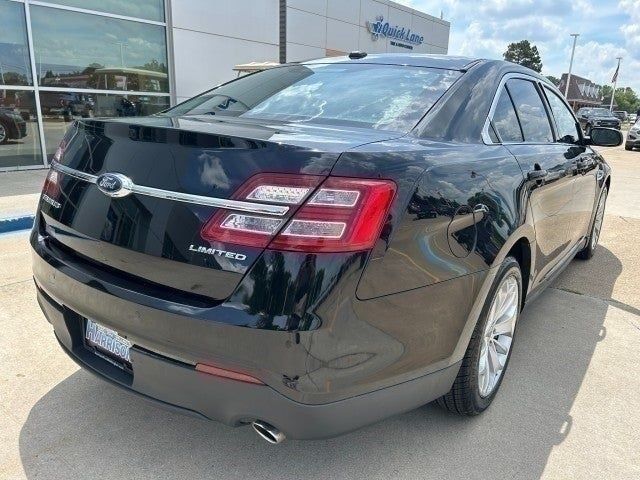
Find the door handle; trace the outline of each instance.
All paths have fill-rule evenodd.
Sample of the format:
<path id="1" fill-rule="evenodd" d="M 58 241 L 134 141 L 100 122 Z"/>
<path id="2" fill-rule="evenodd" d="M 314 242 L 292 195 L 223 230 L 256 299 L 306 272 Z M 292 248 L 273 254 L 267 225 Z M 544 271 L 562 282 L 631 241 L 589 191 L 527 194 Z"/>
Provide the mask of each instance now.
<path id="1" fill-rule="evenodd" d="M 527 175 L 528 180 L 541 180 L 548 176 L 548 171 L 543 169 L 538 170 L 538 169 L 530 171 L 529 171 Z"/>

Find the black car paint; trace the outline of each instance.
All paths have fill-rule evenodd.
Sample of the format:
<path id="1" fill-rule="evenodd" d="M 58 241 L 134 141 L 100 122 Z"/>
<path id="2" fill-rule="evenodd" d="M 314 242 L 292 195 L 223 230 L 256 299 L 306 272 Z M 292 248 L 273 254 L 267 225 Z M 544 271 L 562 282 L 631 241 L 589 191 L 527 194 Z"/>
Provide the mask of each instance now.
<path id="1" fill-rule="evenodd" d="M 124 172 L 137 183 L 182 192 L 227 197 L 250 176 L 261 171 L 392 179 L 398 186 L 397 194 L 379 240 L 372 252 L 309 254 L 225 245 L 215 246 L 247 255 L 246 262 L 220 262 L 217 258 L 188 251 L 189 244 L 204 244 L 197 234 L 215 209 L 134 195 L 121 199 L 107 198 L 93 185 L 63 176 L 61 209 L 42 201 L 31 239 L 34 250 L 34 273 L 42 305 L 67 351 L 77 352 L 82 341 L 76 337 L 83 317 L 92 318 L 129 337 L 141 350 L 191 368 L 197 363 L 210 363 L 250 373 L 287 399 L 311 405 L 324 405 L 446 372 L 444 385 L 419 395 L 416 405 L 431 400 L 448 390 L 467 345 L 499 265 L 507 255 L 515 253 L 522 261 L 528 300 L 538 293 L 573 255 L 588 235 L 595 202 L 611 171 L 606 162 L 588 146 L 559 144 L 486 145 L 481 130 L 502 76 L 519 71 L 549 85 L 547 79 L 509 63 L 411 56 L 368 56 L 362 60 L 341 59 L 332 61 L 399 63 L 468 70 L 409 134 L 271 122 L 267 125 L 241 119 L 152 117 L 140 119 L 83 120 L 68 135 L 70 143 L 63 164 L 91 173 Z M 236 424 L 251 418 L 252 412 L 224 415 L 201 411 L 206 416 Z M 551 173 L 545 180 L 528 180 L 528 173 L 541 166 Z M 311 430 L 293 436 L 315 437 L 320 434 Z M 132 385 L 102 371 L 118 383 Z M 215 188 L 206 179 L 217 178 Z"/>
<path id="2" fill-rule="evenodd" d="M 12 110 L 0 108 L 0 123 L 4 127 L 6 134 L 5 141 L 10 140 L 18 140 L 27 136 L 27 124 L 25 120 L 21 115 L 17 114 Z"/>

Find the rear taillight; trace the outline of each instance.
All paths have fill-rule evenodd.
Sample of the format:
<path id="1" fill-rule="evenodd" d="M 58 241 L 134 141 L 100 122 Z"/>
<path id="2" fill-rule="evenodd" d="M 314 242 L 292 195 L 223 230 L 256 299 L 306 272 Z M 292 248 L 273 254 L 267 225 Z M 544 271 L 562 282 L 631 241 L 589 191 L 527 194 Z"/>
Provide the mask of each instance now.
<path id="1" fill-rule="evenodd" d="M 60 162 L 63 156 L 66 149 L 67 143 L 64 137 L 60 142 L 53 156 L 52 160 L 56 162 Z"/>
<path id="2" fill-rule="evenodd" d="M 200 234 L 204 240 L 260 247 L 265 247 L 286 222 L 286 217 L 268 216 L 258 214 L 220 210 L 207 222 Z M 323 179 L 319 176 L 309 175 L 270 174 L 259 174 L 252 177 L 233 194 L 233 199 L 255 202 L 287 205 L 292 209 L 301 204 Z"/>
<path id="3" fill-rule="evenodd" d="M 341 177 L 329 177 L 316 189 L 322 177 L 290 175 L 258 175 L 242 186 L 233 197 L 238 199 L 290 205 L 292 215 L 284 218 L 229 211 L 220 211 L 203 227 L 202 236 L 206 240 L 230 243 L 283 250 L 313 252 L 341 252 L 371 249 L 380 234 L 396 190 L 395 182 L 385 180 L 354 179 Z"/>
<path id="4" fill-rule="evenodd" d="M 55 170 L 50 169 L 45 181 L 42 192 L 46 195 L 51 198 L 57 198 L 59 191 L 59 185 L 60 173 Z"/>

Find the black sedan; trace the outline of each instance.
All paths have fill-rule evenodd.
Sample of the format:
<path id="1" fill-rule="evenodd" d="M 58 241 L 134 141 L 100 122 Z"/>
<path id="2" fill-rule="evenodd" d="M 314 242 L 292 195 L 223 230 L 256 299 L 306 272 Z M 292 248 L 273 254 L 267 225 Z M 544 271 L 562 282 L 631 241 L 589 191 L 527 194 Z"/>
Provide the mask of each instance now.
<path id="1" fill-rule="evenodd" d="M 17 113 L 12 109 L 4 108 L 0 107 L 0 145 L 7 143 L 10 140 L 18 140 L 24 138 L 27 134 L 27 124 L 21 114 Z"/>
<path id="2" fill-rule="evenodd" d="M 159 115 L 143 118 L 85 119 L 75 122 L 59 147 L 44 189 L 31 239 L 38 300 L 62 348 L 83 367 L 118 386 L 169 407 L 234 426 L 249 424 L 266 440 L 323 438 L 341 434 L 435 400 L 452 412 L 477 415 L 490 406 L 505 376 L 522 308 L 551 282 L 575 256 L 588 260 L 596 251 L 610 182 L 610 167 L 590 145 L 619 145 L 623 138 L 618 130 L 593 127 L 588 138 L 558 90 L 544 77 L 512 63 L 430 55 L 360 54 L 281 66 L 240 78 L 195 97 Z"/>

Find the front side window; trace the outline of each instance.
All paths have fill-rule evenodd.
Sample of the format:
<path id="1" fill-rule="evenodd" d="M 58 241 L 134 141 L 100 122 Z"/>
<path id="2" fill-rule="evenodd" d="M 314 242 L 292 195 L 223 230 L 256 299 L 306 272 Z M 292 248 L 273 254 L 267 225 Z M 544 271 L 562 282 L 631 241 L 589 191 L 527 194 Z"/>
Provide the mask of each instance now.
<path id="1" fill-rule="evenodd" d="M 274 68 L 240 78 L 187 101 L 166 112 L 167 115 L 221 115 L 304 123 L 316 123 L 357 126 L 362 127 L 407 132 L 414 126 L 461 74 L 459 71 L 404 66 L 363 64 L 337 64 L 294 65 Z"/>
<path id="2" fill-rule="evenodd" d="M 549 143 L 553 142 L 553 137 L 550 123 L 542 100 L 533 82 L 527 80 L 517 79 L 512 79 L 507 81 L 507 87 L 513 100 L 520 122 L 524 136 L 525 142 L 542 143 Z"/>
<path id="3" fill-rule="evenodd" d="M 546 88 L 545 90 L 551 110 L 554 117 L 558 132 L 558 142 L 575 144 L 579 139 L 578 129 L 572 113 L 562 100 L 559 98 L 557 94 Z"/>
<path id="4" fill-rule="evenodd" d="M 513 104 L 504 86 L 501 91 L 497 102 L 492 121 L 494 127 L 502 142 L 522 142 L 523 140 L 521 129 L 515 112 Z"/>

